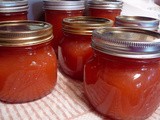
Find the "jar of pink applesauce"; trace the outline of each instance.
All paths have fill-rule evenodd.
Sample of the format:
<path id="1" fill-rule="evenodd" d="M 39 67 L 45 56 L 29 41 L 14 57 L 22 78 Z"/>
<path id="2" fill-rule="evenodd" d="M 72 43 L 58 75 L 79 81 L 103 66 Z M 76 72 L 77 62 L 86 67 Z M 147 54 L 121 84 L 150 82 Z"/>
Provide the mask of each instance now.
<path id="1" fill-rule="evenodd" d="M 122 10 L 121 10 L 123 6 L 123 2 L 118 0 L 91 0 L 93 1 L 89 1 L 88 4 L 88 14 L 89 16 L 100 17 L 110 19 L 114 21 L 115 21 L 115 17 L 120 15 Z"/>
<path id="2" fill-rule="evenodd" d="M 10 21 L 0 22 L 0 100 L 9 103 L 21 103 L 33 101 L 41 98 L 49 94 L 53 89 L 56 83 L 57 79 L 57 59 L 54 51 L 51 45 L 51 41 L 53 37 L 52 25 L 48 23 L 40 21 L 32 21 L 26 20 L 24 21 L 20 20 L 18 21 Z"/>
<path id="3" fill-rule="evenodd" d="M 85 93 L 93 107 L 100 113 L 103 115 L 113 119 L 114 120 L 144 120 L 151 116 L 154 112 L 159 106 L 160 102 L 160 34 L 156 32 L 152 31 L 133 28 L 123 28 L 113 27 L 111 28 L 107 28 L 95 30 L 92 35 L 92 40 L 91 45 L 94 51 L 94 56 L 85 64 L 84 71 L 84 83 Z"/>
<path id="4" fill-rule="evenodd" d="M 93 51 L 90 44 L 93 30 L 104 27 L 110 27 L 113 25 L 113 21 L 108 19 L 95 17 L 85 16 L 79 16 L 77 17 L 71 17 L 63 19 L 63 28 L 64 34 L 61 42 L 58 47 L 58 58 L 60 66 L 64 73 L 71 77 L 71 78 L 76 79 L 83 81 L 83 71 L 85 63 L 93 56 Z"/>
<path id="5" fill-rule="evenodd" d="M 59 43 L 62 38 L 63 33 L 62 32 L 62 20 L 67 17 L 78 16 L 82 16 L 85 8 L 84 3 L 84 1 L 59 1 L 47 0 L 42 1 L 44 2 L 45 16 L 45 21 L 51 23 L 53 26 L 53 30 L 54 38 L 52 42 L 52 45 L 57 55 L 57 52 Z"/>
<path id="6" fill-rule="evenodd" d="M 1 0 L 0 3 L 0 21 L 4 21 L 19 20 L 27 20 L 28 7 L 28 3 L 27 0 L 14 0 L 16 1 L 10 0 Z"/>

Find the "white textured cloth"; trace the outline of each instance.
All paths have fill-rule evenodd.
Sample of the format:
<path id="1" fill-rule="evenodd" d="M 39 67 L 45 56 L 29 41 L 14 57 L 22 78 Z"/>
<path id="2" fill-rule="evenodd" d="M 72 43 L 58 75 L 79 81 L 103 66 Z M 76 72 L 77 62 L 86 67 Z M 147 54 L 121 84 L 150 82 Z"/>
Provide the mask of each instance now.
<path id="1" fill-rule="evenodd" d="M 53 89 L 52 93 L 45 97 L 36 101 L 22 104 L 10 104 L 0 103 L 0 120 L 110 120 L 101 116 L 97 113 L 94 110 L 89 104 L 87 100 L 84 95 L 83 86 L 82 82 L 73 80 L 65 76 L 59 72 L 58 73 L 58 80 L 54 90 Z M 148 119 L 146 120 L 160 120 L 160 108 Z"/>

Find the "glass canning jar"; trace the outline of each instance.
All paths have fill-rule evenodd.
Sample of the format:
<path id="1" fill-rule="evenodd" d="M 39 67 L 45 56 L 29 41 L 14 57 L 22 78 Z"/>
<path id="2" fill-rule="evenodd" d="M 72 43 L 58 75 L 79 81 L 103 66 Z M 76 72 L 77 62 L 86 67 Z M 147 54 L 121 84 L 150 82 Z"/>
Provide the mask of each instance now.
<path id="1" fill-rule="evenodd" d="M 144 120 L 150 116 L 158 108 L 160 101 L 160 34 L 156 32 L 149 31 L 140 29 L 128 28 L 108 28 L 104 29 L 99 29 L 94 31 L 91 44 L 94 51 L 94 55 L 92 59 L 85 65 L 84 72 L 84 83 L 85 93 L 88 98 L 90 102 L 97 111 L 104 115 L 114 119 L 121 120 Z"/>
<path id="2" fill-rule="evenodd" d="M 110 19 L 114 21 L 115 21 L 115 17 L 120 15 L 121 14 L 121 10 L 123 5 L 123 2 L 118 0 L 92 0 L 88 2 L 88 15 L 91 16 L 100 17 Z"/>
<path id="3" fill-rule="evenodd" d="M 1 0 L 0 3 L 0 21 L 4 21 L 19 20 L 27 20 L 28 6 L 28 1 L 26 0 L 14 0 L 16 1 L 10 0 Z"/>
<path id="4" fill-rule="evenodd" d="M 95 29 L 103 27 L 111 26 L 113 25 L 113 21 L 109 20 L 109 19 L 93 17 L 80 16 L 78 17 L 72 17 L 63 19 L 63 27 L 64 35 L 60 44 L 58 48 L 58 58 L 61 69 L 68 75 L 72 78 L 76 79 L 83 80 L 83 71 L 84 65 L 93 54 L 93 53 L 92 49 L 90 45 L 91 41 L 92 31 Z"/>
<path id="5" fill-rule="evenodd" d="M 38 99 L 50 93 L 54 87 L 56 82 L 57 76 L 57 61 L 56 56 L 52 47 L 50 43 L 53 37 L 52 31 L 52 27 L 49 23 L 34 21 L 10 21 L 6 22 L 0 22 L 0 78 L 0 100 L 5 102 L 14 103 L 19 103 L 31 101 Z"/>
<path id="6" fill-rule="evenodd" d="M 85 8 L 84 3 L 84 1 L 68 1 L 62 0 L 64 1 L 42 0 L 44 1 L 45 17 L 45 21 L 51 23 L 53 26 L 54 40 L 53 38 L 52 45 L 57 55 L 58 47 L 59 43 L 62 38 L 63 34 L 62 29 L 62 23 L 63 19 L 67 17 L 78 16 L 82 16 Z"/>
<path id="7" fill-rule="evenodd" d="M 158 31 L 159 24 L 159 20 L 154 18 L 141 16 L 117 16 L 115 22 L 115 26 L 118 27 L 128 27 L 132 28 L 130 27 L 137 28 L 145 29 L 147 30 Z"/>

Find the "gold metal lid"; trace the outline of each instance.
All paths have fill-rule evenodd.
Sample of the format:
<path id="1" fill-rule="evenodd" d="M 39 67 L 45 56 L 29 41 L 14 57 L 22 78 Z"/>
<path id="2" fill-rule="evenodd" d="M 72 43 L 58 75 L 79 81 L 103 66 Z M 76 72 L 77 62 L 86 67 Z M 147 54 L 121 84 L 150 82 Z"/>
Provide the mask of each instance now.
<path id="1" fill-rule="evenodd" d="M 116 27 L 107 27 L 109 28 L 98 29 L 94 31 L 93 30 L 92 42 L 91 44 L 94 49 L 99 51 L 103 53 L 115 56 L 124 57 L 126 58 L 143 59 L 160 58 L 160 33 L 152 31 L 134 28 Z"/>
<path id="2" fill-rule="evenodd" d="M 1 13 L 16 12 L 28 11 L 28 1 L 26 0 L 0 0 L 0 11 Z"/>
<path id="3" fill-rule="evenodd" d="M 74 17 L 70 17 L 63 19 L 63 28 L 64 32 L 75 34 L 86 35 L 92 35 L 93 30 L 98 29 L 96 28 L 107 27 L 111 27 L 113 25 L 113 21 L 109 19 L 95 17 L 87 16 L 78 16 Z"/>
<path id="4" fill-rule="evenodd" d="M 48 23 L 39 21 L 27 21 L 21 20 L 19 21 L 12 21 L 0 22 L 0 46 L 17 47 L 25 46 L 29 46 L 36 45 L 51 41 L 53 37 L 52 30 L 52 25 Z"/>

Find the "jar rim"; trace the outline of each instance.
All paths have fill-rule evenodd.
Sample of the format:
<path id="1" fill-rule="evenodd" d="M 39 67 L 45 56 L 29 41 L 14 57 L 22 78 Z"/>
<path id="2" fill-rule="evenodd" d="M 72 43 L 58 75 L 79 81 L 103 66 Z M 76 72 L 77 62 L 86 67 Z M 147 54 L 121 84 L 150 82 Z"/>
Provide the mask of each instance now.
<path id="1" fill-rule="evenodd" d="M 89 8 L 100 9 L 122 9 L 123 5 L 123 2 L 119 0 L 104 0 L 98 1 L 100 0 L 92 0 L 88 2 L 88 6 Z"/>
<path id="2" fill-rule="evenodd" d="M 155 31 L 153 30 L 158 30 L 158 25 L 159 27 L 160 20 L 159 20 L 155 18 L 148 17 L 142 16 L 131 16 L 119 15 L 121 16 L 116 16 L 115 23 L 116 26 L 123 27 L 138 27 L 143 28 L 147 30 L 151 30 Z"/>
<path id="3" fill-rule="evenodd" d="M 75 16 L 77 17 L 72 17 L 64 18 L 63 21 L 62 26 L 63 24 L 63 31 L 69 33 L 83 35 L 92 35 L 93 30 L 97 29 L 98 28 L 105 27 L 109 26 L 110 28 L 113 24 L 113 21 L 109 19 L 96 17 L 86 16 Z"/>
<path id="4" fill-rule="evenodd" d="M 15 21 L 10 21 L 0 22 L 0 46 L 17 47 L 25 46 L 29 46 L 36 45 L 44 43 L 51 41 L 53 37 L 52 30 L 52 25 L 48 23 L 40 21 L 24 20 L 19 20 Z"/>
<path id="5" fill-rule="evenodd" d="M 0 11 L 1 13 L 14 12 L 18 12 L 27 11 L 28 9 L 28 1 L 26 0 L 14 0 L 16 1 L 8 0 L 10 1 L 1 0 L 0 3 Z"/>
<path id="6" fill-rule="evenodd" d="M 48 0 L 43 0 L 44 8 L 44 9 L 51 10 L 81 10 L 85 9 L 85 6 L 84 1 L 78 0 L 80 1 L 70 1 L 72 0 L 68 1 L 62 0 L 62 1 Z"/>
<path id="7" fill-rule="evenodd" d="M 160 33 L 152 31 L 135 28 L 119 27 L 107 27 L 109 28 L 104 28 L 98 29 L 93 31 L 91 47 L 92 45 L 93 49 L 97 50 L 106 54 L 122 57 L 129 58 L 140 59 L 144 59 L 148 58 L 148 59 L 160 57 Z"/>

